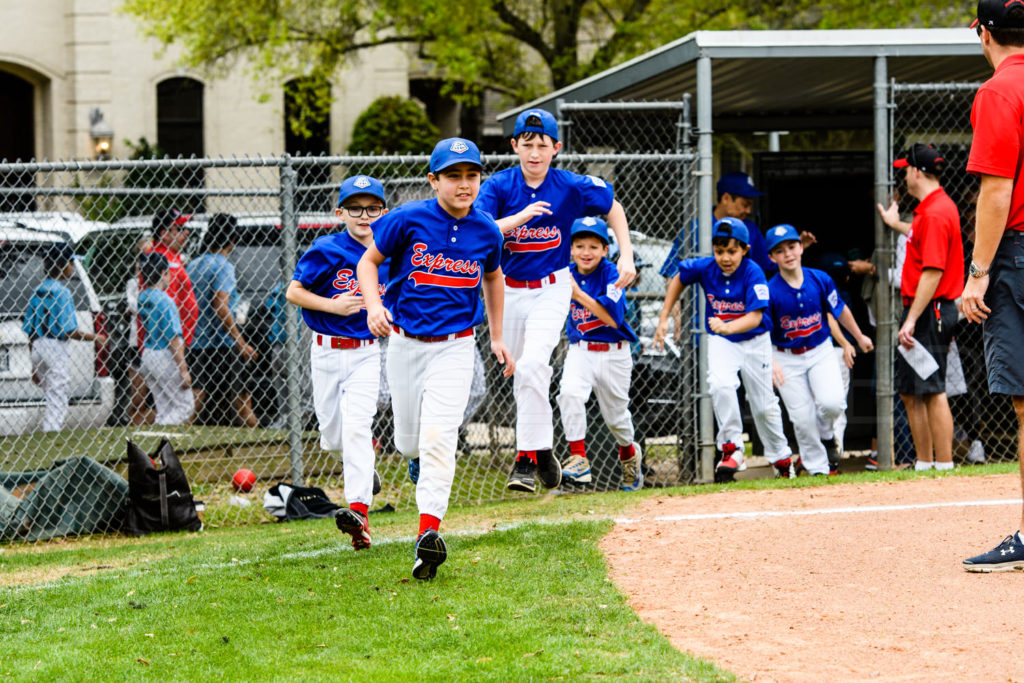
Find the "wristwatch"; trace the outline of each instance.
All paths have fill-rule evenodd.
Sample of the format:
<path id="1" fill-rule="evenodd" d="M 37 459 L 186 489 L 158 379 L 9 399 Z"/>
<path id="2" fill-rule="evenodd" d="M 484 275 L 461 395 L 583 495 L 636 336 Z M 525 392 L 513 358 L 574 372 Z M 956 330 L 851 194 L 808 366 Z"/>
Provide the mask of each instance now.
<path id="1" fill-rule="evenodd" d="M 976 263 L 972 261 L 969 267 L 969 273 L 970 277 L 975 278 L 980 278 L 988 275 L 989 270 L 985 269 L 981 269 Z"/>

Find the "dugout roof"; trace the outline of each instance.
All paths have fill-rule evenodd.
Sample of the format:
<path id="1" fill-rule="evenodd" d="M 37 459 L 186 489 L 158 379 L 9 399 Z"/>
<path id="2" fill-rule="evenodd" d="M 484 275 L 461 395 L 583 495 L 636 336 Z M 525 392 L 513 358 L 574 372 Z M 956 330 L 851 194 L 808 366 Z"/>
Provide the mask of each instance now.
<path id="1" fill-rule="evenodd" d="M 886 29 L 775 31 L 699 31 L 512 110 L 497 115 L 506 133 L 510 135 L 516 113 L 536 106 L 556 112 L 556 101 L 581 102 L 632 100 L 673 100 L 688 92 L 698 97 L 702 90 L 697 81 L 697 59 L 710 57 L 713 122 L 715 132 L 755 130 L 871 127 L 875 57 L 886 56 L 889 78 L 901 82 L 981 81 L 991 76 L 991 69 L 983 57 L 976 33 L 966 27 L 950 29 Z"/>

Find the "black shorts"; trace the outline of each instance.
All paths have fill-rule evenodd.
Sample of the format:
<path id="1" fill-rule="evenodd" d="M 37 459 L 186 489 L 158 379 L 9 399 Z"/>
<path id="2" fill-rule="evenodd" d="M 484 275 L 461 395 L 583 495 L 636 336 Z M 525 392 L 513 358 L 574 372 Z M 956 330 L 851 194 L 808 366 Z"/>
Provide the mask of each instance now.
<path id="1" fill-rule="evenodd" d="M 984 346 L 989 389 L 990 393 L 1024 396 L 1024 364 L 1021 359 L 1024 348 L 1024 233 L 1009 229 L 1001 240 L 991 267 L 990 280 L 984 299 L 987 306 L 992 310 L 984 324 Z"/>
<path id="2" fill-rule="evenodd" d="M 916 323 L 914 337 L 916 343 L 921 344 L 934 358 L 938 364 L 938 369 L 924 380 L 912 369 L 900 353 L 895 353 L 895 387 L 898 394 L 905 395 L 924 395 L 946 393 L 946 373 L 948 352 L 958 318 L 958 310 L 955 302 L 947 299 L 935 299 L 930 302 Z M 909 308 L 905 306 L 900 321 L 900 328 L 905 321 Z"/>
<path id="3" fill-rule="evenodd" d="M 188 348 L 187 361 L 194 388 L 212 394 L 223 394 L 232 397 L 245 393 L 246 364 L 238 348 L 233 347 L 200 348 Z"/>

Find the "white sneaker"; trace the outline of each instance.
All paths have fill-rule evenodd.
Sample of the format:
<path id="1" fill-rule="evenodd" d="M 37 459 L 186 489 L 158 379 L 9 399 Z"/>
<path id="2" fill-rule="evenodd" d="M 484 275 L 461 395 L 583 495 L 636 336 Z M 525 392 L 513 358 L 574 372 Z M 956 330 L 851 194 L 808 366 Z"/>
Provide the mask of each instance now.
<path id="1" fill-rule="evenodd" d="M 566 479 L 578 484 L 585 484 L 592 482 L 591 468 L 588 459 L 578 455 L 572 454 L 562 465 L 562 476 Z"/>
<path id="2" fill-rule="evenodd" d="M 983 443 L 979 440 L 973 440 L 966 455 L 966 461 L 972 464 L 983 464 L 987 462 L 986 458 Z"/>

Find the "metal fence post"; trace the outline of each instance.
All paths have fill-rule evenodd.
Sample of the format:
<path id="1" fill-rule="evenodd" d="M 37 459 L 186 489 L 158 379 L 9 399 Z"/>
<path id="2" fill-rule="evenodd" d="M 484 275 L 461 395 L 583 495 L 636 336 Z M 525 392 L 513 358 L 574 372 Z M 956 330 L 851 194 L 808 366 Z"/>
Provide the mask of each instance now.
<path id="1" fill-rule="evenodd" d="M 890 250 L 884 247 L 889 243 L 888 229 L 876 211 L 875 220 L 875 262 L 878 279 L 875 302 L 876 332 L 876 371 L 877 381 L 876 424 L 877 450 L 880 468 L 887 470 L 892 469 L 894 456 L 893 435 L 893 321 L 891 313 L 891 293 L 890 272 L 892 262 Z M 874 131 L 875 197 L 879 204 L 887 206 L 889 202 L 889 123 L 887 69 L 887 59 L 883 54 L 875 57 L 874 70 Z"/>
<path id="2" fill-rule="evenodd" d="M 698 212 L 699 254 L 709 254 L 711 250 L 712 211 L 714 202 L 712 190 L 713 156 L 712 101 L 712 66 L 710 57 L 702 56 L 697 59 L 697 118 L 698 140 Z M 714 422 L 707 380 L 708 365 L 707 338 L 703 324 L 706 315 L 704 297 L 696 297 L 698 301 L 698 320 L 694 333 L 699 339 L 699 367 L 698 372 L 700 428 L 699 432 L 701 460 L 698 479 L 705 482 L 712 481 L 715 455 Z"/>
<path id="3" fill-rule="evenodd" d="M 293 309 L 285 303 L 286 357 L 286 374 L 289 444 L 289 450 L 291 467 L 290 480 L 297 485 L 304 485 L 304 465 L 302 437 L 302 421 L 305 416 L 301 415 L 299 378 L 301 373 L 299 354 L 299 335 Z M 295 207 L 297 175 L 289 156 L 285 154 L 280 173 L 281 195 L 281 219 L 282 241 L 284 252 L 282 277 L 285 282 L 290 281 L 295 265 L 295 256 L 297 245 L 298 216 Z"/>

